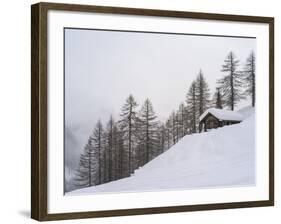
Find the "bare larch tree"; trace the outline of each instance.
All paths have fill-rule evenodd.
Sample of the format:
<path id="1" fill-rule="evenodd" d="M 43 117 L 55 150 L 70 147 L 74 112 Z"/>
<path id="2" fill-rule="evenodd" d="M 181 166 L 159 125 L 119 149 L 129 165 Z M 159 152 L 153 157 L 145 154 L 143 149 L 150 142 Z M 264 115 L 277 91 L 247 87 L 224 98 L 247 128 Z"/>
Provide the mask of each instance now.
<path id="1" fill-rule="evenodd" d="M 146 99 L 141 109 L 139 118 L 141 122 L 140 132 L 141 140 L 143 146 L 144 154 L 144 159 L 145 163 L 146 163 L 152 159 L 157 153 L 158 142 L 157 133 L 159 126 L 159 121 L 158 121 L 154 111 L 153 108 L 151 101 L 148 99 Z"/>
<path id="2" fill-rule="evenodd" d="M 201 69 L 200 69 L 199 73 L 196 79 L 196 90 L 195 88 L 196 93 L 196 97 L 198 108 L 198 117 L 206 111 L 210 105 L 210 90 L 207 82 L 205 78 Z"/>
<path id="3" fill-rule="evenodd" d="M 213 101 L 212 103 L 215 108 L 219 109 L 223 109 L 223 105 L 222 98 L 220 91 L 220 89 L 218 88 L 216 88 L 216 92 L 214 94 L 212 101 Z"/>
<path id="4" fill-rule="evenodd" d="M 95 154 L 97 154 L 98 168 L 98 179 L 97 184 L 99 184 L 103 183 L 102 178 L 102 167 L 104 163 L 104 157 L 102 156 L 104 151 L 104 140 L 103 135 L 104 137 L 104 131 L 103 126 L 100 120 L 97 123 L 92 135 L 91 138 L 92 143 Z"/>
<path id="5" fill-rule="evenodd" d="M 88 141 L 84 148 L 83 153 L 81 153 L 80 158 L 79 164 L 78 166 L 74 180 L 75 180 L 75 185 L 78 187 L 88 187 L 92 186 L 92 153 L 91 142 L 89 138 Z"/>
<path id="6" fill-rule="evenodd" d="M 186 96 L 186 101 L 188 108 L 188 112 L 190 115 L 191 133 L 196 133 L 197 131 L 197 111 L 197 101 L 196 92 L 197 92 L 196 88 L 197 86 L 195 81 L 193 81 Z"/>
<path id="7" fill-rule="evenodd" d="M 230 52 L 224 61 L 225 63 L 222 67 L 221 71 L 226 73 L 226 74 L 223 78 L 218 80 L 219 87 L 222 95 L 223 100 L 226 105 L 229 109 L 234 110 L 234 109 L 236 105 L 243 97 L 241 89 L 241 87 L 243 83 L 241 80 L 241 72 L 238 71 L 239 62 L 236 58 L 233 52 Z"/>
<path id="8" fill-rule="evenodd" d="M 253 108 L 255 105 L 255 91 L 256 87 L 255 82 L 255 67 L 256 61 L 254 52 L 252 51 L 247 59 L 243 72 L 244 73 L 245 87 L 246 87 L 245 94 L 251 96 L 252 106 Z"/>
<path id="9" fill-rule="evenodd" d="M 128 156 L 128 166 L 127 173 L 129 176 L 132 172 L 132 162 L 133 148 L 135 145 L 137 141 L 137 129 L 138 119 L 136 111 L 136 108 L 138 105 L 133 96 L 129 94 L 129 96 L 126 100 L 126 102 L 122 108 L 120 116 L 121 120 L 119 121 L 121 130 L 123 132 L 123 136 L 125 147 L 127 148 Z"/>

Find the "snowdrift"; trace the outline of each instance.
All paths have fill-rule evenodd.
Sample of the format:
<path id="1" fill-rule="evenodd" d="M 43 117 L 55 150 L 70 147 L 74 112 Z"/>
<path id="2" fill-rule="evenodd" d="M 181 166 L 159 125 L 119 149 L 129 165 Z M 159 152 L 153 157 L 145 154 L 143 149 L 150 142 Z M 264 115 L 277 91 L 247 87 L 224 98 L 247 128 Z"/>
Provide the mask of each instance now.
<path id="1" fill-rule="evenodd" d="M 129 192 L 163 190 L 188 189 L 195 188 L 229 187 L 238 186 L 247 186 L 255 184 L 255 117 L 254 112 L 250 115 L 247 113 L 246 119 L 241 123 L 212 130 L 209 132 L 185 136 L 176 144 L 168 150 L 136 171 L 131 177 L 126 178 L 97 186 L 80 189 L 68 193 L 68 195 L 93 194 L 104 192 Z"/>

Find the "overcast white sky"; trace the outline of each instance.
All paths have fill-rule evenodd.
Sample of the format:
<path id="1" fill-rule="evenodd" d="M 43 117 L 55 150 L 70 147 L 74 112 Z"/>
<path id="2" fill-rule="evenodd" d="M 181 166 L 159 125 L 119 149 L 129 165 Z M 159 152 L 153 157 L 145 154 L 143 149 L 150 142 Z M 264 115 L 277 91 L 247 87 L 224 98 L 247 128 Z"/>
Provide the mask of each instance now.
<path id="1" fill-rule="evenodd" d="M 243 65 L 251 50 L 256 51 L 256 40 L 248 38 L 214 37 L 206 36 L 161 34 L 89 30 L 65 29 L 65 111 L 66 125 L 79 127 L 89 134 L 98 119 L 107 120 L 112 112 L 117 119 L 121 108 L 129 94 L 133 94 L 138 103 L 142 104 L 146 97 L 151 99 L 156 113 L 163 122 L 173 110 L 178 108 L 179 103 L 185 100 L 185 96 L 192 81 L 197 75 L 201 68 L 211 88 L 212 94 L 215 89 L 217 79 L 222 77 L 221 67 L 227 54 L 232 50 Z"/>

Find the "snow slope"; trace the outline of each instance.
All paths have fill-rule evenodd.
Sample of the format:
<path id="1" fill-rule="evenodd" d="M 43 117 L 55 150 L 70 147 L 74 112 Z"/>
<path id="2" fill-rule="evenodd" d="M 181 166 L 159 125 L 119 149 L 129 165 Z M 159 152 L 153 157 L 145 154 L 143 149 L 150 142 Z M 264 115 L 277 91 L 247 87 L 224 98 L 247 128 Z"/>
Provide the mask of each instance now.
<path id="1" fill-rule="evenodd" d="M 209 132 L 185 136 L 176 144 L 168 150 L 135 172 L 133 176 L 108 183 L 97 186 L 80 189 L 68 193 L 69 195 L 92 194 L 103 192 L 124 192 L 163 190 L 198 188 L 225 187 L 255 185 L 255 117 L 253 113 L 241 123 L 212 130 Z"/>
<path id="2" fill-rule="evenodd" d="M 254 112 L 255 114 L 255 108 L 251 106 L 246 106 L 248 107 L 243 107 L 243 108 L 237 111 L 237 112 L 243 116 L 243 120 L 247 118 L 253 114 Z"/>

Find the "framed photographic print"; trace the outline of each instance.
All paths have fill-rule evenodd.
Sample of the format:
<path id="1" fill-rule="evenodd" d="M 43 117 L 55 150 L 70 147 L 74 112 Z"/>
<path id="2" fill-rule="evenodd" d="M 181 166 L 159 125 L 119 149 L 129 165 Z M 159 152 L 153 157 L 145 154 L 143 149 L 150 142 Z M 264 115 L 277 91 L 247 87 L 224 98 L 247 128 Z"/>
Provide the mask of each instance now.
<path id="1" fill-rule="evenodd" d="M 39 221 L 66 219 L 162 213 L 264 206 L 272 206 L 274 202 L 274 19 L 270 17 L 231 15 L 145 9 L 47 3 L 32 4 L 32 68 L 32 208 L 31 217 Z"/>

